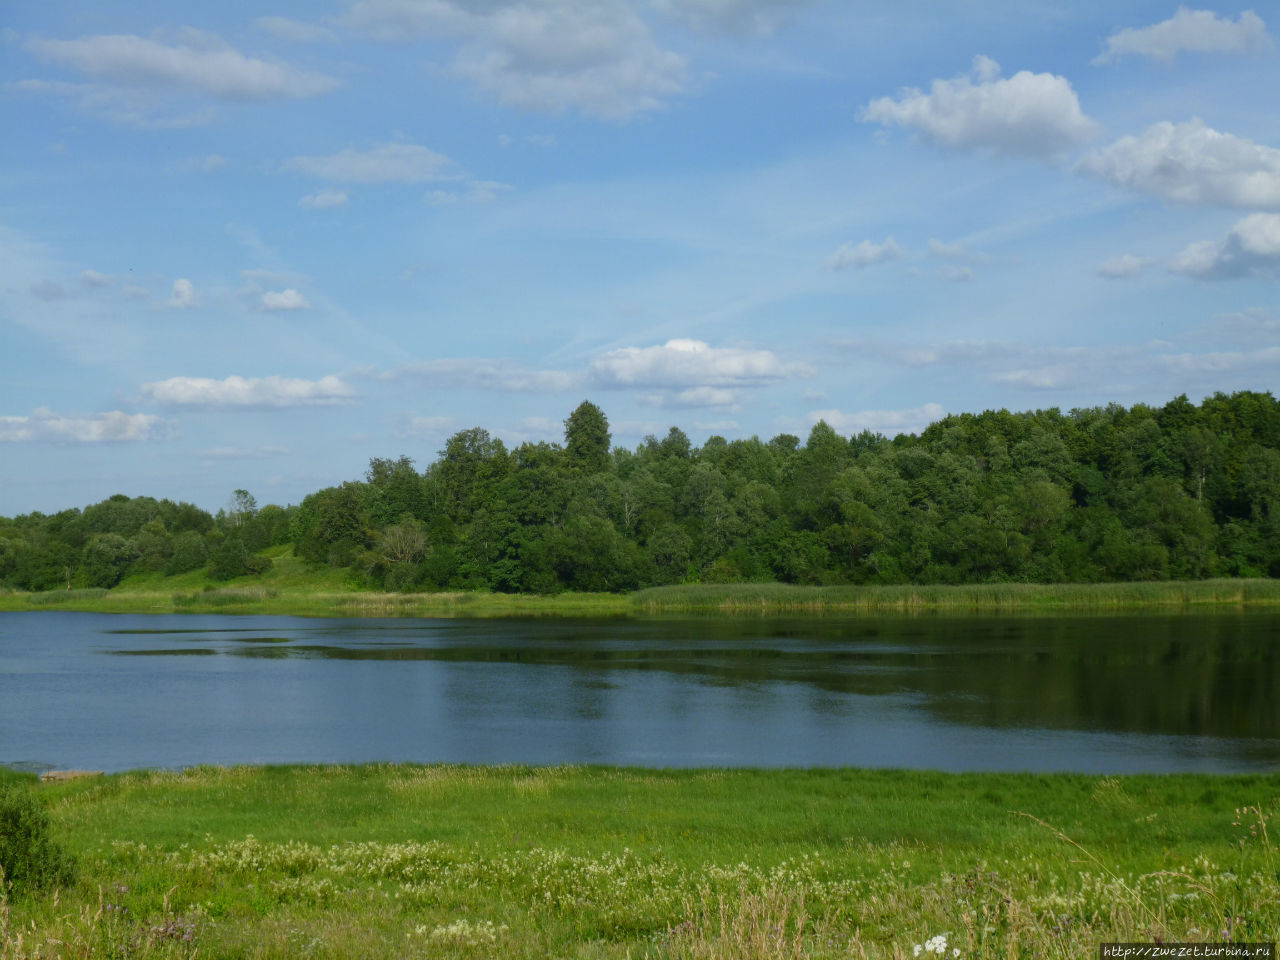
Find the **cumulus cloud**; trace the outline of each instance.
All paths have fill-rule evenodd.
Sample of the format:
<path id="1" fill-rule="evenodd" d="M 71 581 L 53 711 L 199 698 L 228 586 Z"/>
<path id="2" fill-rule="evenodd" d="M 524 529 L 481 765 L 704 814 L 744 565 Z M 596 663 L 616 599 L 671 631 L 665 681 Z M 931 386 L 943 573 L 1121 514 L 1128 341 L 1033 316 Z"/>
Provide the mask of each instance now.
<path id="1" fill-rule="evenodd" d="M 148 398 L 164 405 L 215 408 L 267 408 L 301 406 L 331 405 L 349 401 L 356 396 L 354 389 L 337 376 L 329 375 L 316 380 L 289 378 L 274 375 L 262 378 L 231 376 L 221 380 L 181 376 L 144 384 L 140 391 Z"/>
<path id="2" fill-rule="evenodd" d="M 1221 280 L 1241 277 L 1260 272 L 1275 272 L 1280 269 L 1280 214 L 1258 213 L 1246 217 L 1235 224 L 1224 240 L 1199 242 L 1186 247 L 1172 262 L 1170 269 L 1177 273 L 1203 280 Z"/>
<path id="3" fill-rule="evenodd" d="M 976 148 L 1014 155 L 1054 156 L 1094 138 L 1099 126 L 1082 112 L 1076 93 L 1064 76 L 1023 71 L 1005 79 L 999 79 L 1000 65 L 986 56 L 977 56 L 970 75 L 934 80 L 927 94 L 914 87 L 901 91 L 897 98 L 885 97 L 871 101 L 860 114 L 864 122 L 911 127 L 945 147 Z"/>
<path id="4" fill-rule="evenodd" d="M 179 89 L 229 101 L 258 101 L 309 97 L 329 92 L 339 84 L 334 78 L 300 70 L 289 65 L 247 57 L 213 35 L 189 29 L 182 31 L 178 42 L 168 43 L 133 35 L 99 35 L 70 40 L 31 38 L 25 47 L 39 58 L 70 67 L 95 80 L 113 84 L 170 90 Z"/>
<path id="5" fill-rule="evenodd" d="M 899 259 L 906 255 L 905 250 L 890 236 L 881 245 L 865 239 L 856 246 L 848 243 L 843 244 L 826 260 L 825 265 L 830 269 L 837 270 L 853 268 L 860 269 L 873 265 Z"/>
<path id="6" fill-rule="evenodd" d="M 180 309 L 185 309 L 197 306 L 198 302 L 194 287 L 190 280 L 183 278 L 179 278 L 174 281 L 170 298 L 167 304 L 169 308 Z"/>
<path id="7" fill-rule="evenodd" d="M 347 23 L 378 38 L 397 39 L 414 36 L 454 37 L 461 42 L 451 69 L 510 107 L 554 113 L 571 110 L 606 119 L 621 119 L 660 107 L 664 99 L 683 91 L 687 64 L 682 56 L 660 48 L 632 6 L 620 0 L 500 0 L 485 4 L 465 3 L 460 0 L 360 0 L 347 12 Z"/>
<path id="8" fill-rule="evenodd" d="M 1140 276 L 1154 261 L 1150 258 L 1142 257 L 1126 253 L 1106 260 L 1097 267 L 1096 272 L 1099 276 L 1108 279 L 1126 279 Z"/>
<path id="9" fill-rule="evenodd" d="M 28 417 L 10 416 L 0 417 L 0 442 L 39 442 L 90 443 L 140 441 L 166 439 L 171 433 L 172 425 L 158 416 L 149 414 L 128 414 L 118 410 L 92 416 L 73 416 L 61 415 L 43 407 L 36 410 Z"/>
<path id="10" fill-rule="evenodd" d="M 942 277 L 951 282 L 966 282 L 972 280 L 974 275 L 972 269 L 967 267 L 951 265 L 944 268 L 941 273 Z"/>
<path id="11" fill-rule="evenodd" d="M 302 197 L 298 202 L 299 206 L 309 209 L 323 209 L 346 205 L 348 201 L 348 195 L 344 191 L 330 188 L 326 188 Z"/>
<path id="12" fill-rule="evenodd" d="M 1139 55 L 1170 63 L 1180 52 L 1231 54 L 1257 54 L 1271 49 L 1273 45 L 1263 20 L 1251 10 L 1244 11 L 1236 21 L 1219 17 L 1210 10 L 1196 10 L 1180 7 L 1172 18 L 1149 27 L 1121 29 L 1106 39 L 1106 51 L 1093 60 L 1094 64 L 1106 63 L 1128 55 Z"/>
<path id="13" fill-rule="evenodd" d="M 866 410 L 850 412 L 833 409 L 812 411 L 809 415 L 810 422 L 824 421 L 839 433 L 850 435 L 866 430 L 887 435 L 906 433 L 919 433 L 930 424 L 946 416 L 944 408 L 939 403 L 931 402 L 915 408 L 891 410 Z"/>
<path id="14" fill-rule="evenodd" d="M 1121 187 L 1183 203 L 1280 210 L 1280 150 L 1256 144 L 1247 139 L 1220 133 L 1197 119 L 1181 124 L 1158 122 L 1139 135 L 1125 137 L 1082 158 L 1077 168 Z"/>
<path id="15" fill-rule="evenodd" d="M 592 383 L 604 387 L 716 387 L 760 385 L 789 377 L 807 375 L 810 369 L 802 364 L 784 363 L 772 351 L 746 348 L 715 348 L 702 341 L 690 339 L 673 339 L 660 346 L 622 348 L 605 353 L 591 362 L 588 374 Z"/>
<path id="16" fill-rule="evenodd" d="M 772 34 L 794 11 L 812 4 L 815 0 L 650 0 L 657 10 L 675 17 L 692 26 L 707 30 L 716 30 L 765 36 Z"/>
<path id="17" fill-rule="evenodd" d="M 323 156 L 298 156 L 285 162 L 286 169 L 308 174 L 332 181 L 350 183 L 416 183 L 457 178 L 461 173 L 451 159 L 424 146 L 399 142 L 385 142 L 364 151 L 348 148 L 337 153 Z"/>

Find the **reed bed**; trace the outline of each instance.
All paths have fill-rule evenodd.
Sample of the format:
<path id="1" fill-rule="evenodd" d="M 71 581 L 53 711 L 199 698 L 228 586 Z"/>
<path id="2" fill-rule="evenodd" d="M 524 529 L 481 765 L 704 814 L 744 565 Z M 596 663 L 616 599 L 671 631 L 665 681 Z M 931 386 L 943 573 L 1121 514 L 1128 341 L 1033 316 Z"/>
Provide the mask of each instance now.
<path id="1" fill-rule="evenodd" d="M 630 595 L 639 612 L 654 614 L 687 613 L 757 614 L 900 613 L 943 611 L 951 613 L 1041 610 L 1072 611 L 1167 609 L 1202 607 L 1263 607 L 1280 605 L 1280 580 L 1223 580 L 1089 584 L 1031 584 L 1009 583 L 964 585 L 802 586 L 772 583 L 758 584 L 685 585 L 652 588 Z"/>

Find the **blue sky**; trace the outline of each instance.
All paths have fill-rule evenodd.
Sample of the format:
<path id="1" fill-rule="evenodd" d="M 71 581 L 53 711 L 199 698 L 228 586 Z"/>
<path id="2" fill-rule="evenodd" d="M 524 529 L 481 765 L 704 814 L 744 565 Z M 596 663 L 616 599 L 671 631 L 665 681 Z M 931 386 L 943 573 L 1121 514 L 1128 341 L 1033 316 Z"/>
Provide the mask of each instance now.
<path id="1" fill-rule="evenodd" d="M 54 511 L 124 492 L 223 506 L 236 487 L 278 504 L 362 474 L 370 457 L 408 455 L 425 467 L 454 431 L 480 425 L 510 443 L 562 439 L 562 421 L 583 398 L 600 404 L 623 446 L 678 424 L 695 439 L 806 432 L 821 418 L 843 433 L 916 431 L 948 412 L 1143 403 L 1240 389 L 1275 390 L 1280 369 L 1280 55 L 1271 11 L 1152 3 L 755 0 L 364 0 L 267 5 L 47 0 L 0 11 L 0 171 L 0 514 Z"/>

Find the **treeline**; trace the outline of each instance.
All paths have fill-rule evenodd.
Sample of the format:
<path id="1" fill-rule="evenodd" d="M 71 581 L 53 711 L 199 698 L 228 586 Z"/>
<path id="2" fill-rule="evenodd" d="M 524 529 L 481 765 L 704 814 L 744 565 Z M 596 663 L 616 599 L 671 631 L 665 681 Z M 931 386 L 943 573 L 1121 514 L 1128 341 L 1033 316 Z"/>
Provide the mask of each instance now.
<path id="1" fill-rule="evenodd" d="M 819 422 L 804 440 L 784 433 L 767 441 L 713 438 L 696 448 L 678 427 L 631 450 L 612 447 L 607 418 L 597 406 L 585 401 L 565 421 L 565 444 L 525 443 L 512 450 L 481 428 L 457 432 L 422 473 L 408 457 L 372 460 L 364 479 L 313 492 L 297 506 L 262 506 L 241 489 L 216 516 L 187 503 L 117 496 L 84 509 L 0 519 L 0 584 L 25 590 L 114 585 L 134 571 L 179 573 L 203 568 L 216 580 L 263 572 L 270 563 L 257 555 L 266 546 L 289 544 L 308 564 L 344 568 L 361 585 L 392 590 L 481 589 L 512 592 L 617 591 L 678 582 L 901 583 L 1078 582 L 1280 576 L 1280 403 L 1268 392 L 1210 396 L 1196 407 L 1184 395 L 1164 405 L 951 415 L 917 435 L 886 437 L 868 432 L 846 439 Z"/>

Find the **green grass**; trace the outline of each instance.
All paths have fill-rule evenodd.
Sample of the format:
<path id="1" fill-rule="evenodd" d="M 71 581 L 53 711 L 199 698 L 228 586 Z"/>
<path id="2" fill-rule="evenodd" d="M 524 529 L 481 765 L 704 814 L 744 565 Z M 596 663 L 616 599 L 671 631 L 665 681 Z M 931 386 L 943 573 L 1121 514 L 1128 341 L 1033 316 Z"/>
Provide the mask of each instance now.
<path id="1" fill-rule="evenodd" d="M 1280 938 L 1280 883 L 1266 821 L 1280 809 L 1280 777 L 1016 775 L 853 770 L 727 771 L 395 765 L 346 767 L 199 768 L 178 772 L 141 772 L 41 787 L 58 836 L 82 864 L 74 888 L 5 906 L 2 956 L 118 956 L 317 957 L 904 957 L 931 936 L 944 933 L 964 957 L 1095 956 L 1100 940 L 1203 940 Z"/>
<path id="2" fill-rule="evenodd" d="M 1280 605 L 1280 580 L 1252 579 L 1094 584 L 989 584 L 950 586 L 798 586 L 779 584 L 680 585 L 653 588 L 629 594 L 591 594 L 523 595 L 476 592 L 391 593 L 356 589 L 342 570 L 309 568 L 283 547 L 268 552 L 274 564 L 266 574 L 219 583 L 209 581 L 201 571 L 167 578 L 157 574 L 133 576 L 112 590 L 55 590 L 42 593 L 0 592 L 0 611 L 51 608 L 112 613 L 248 613 L 314 616 L 416 616 L 449 617 L 572 616 L 604 617 L 691 614 L 765 615 L 777 614 L 1070 612 L 1268 608 Z"/>
<path id="3" fill-rule="evenodd" d="M 1280 606 L 1280 580 L 1244 579 L 1084 584 L 1025 584 L 1011 583 L 956 585 L 832 586 L 828 587 L 767 584 L 688 585 L 651 588 L 630 595 L 637 609 L 646 613 L 705 612 L 741 614 L 873 612 L 877 613 L 943 611 L 948 613 L 1045 610 L 1074 611 L 1231 606 Z"/>

